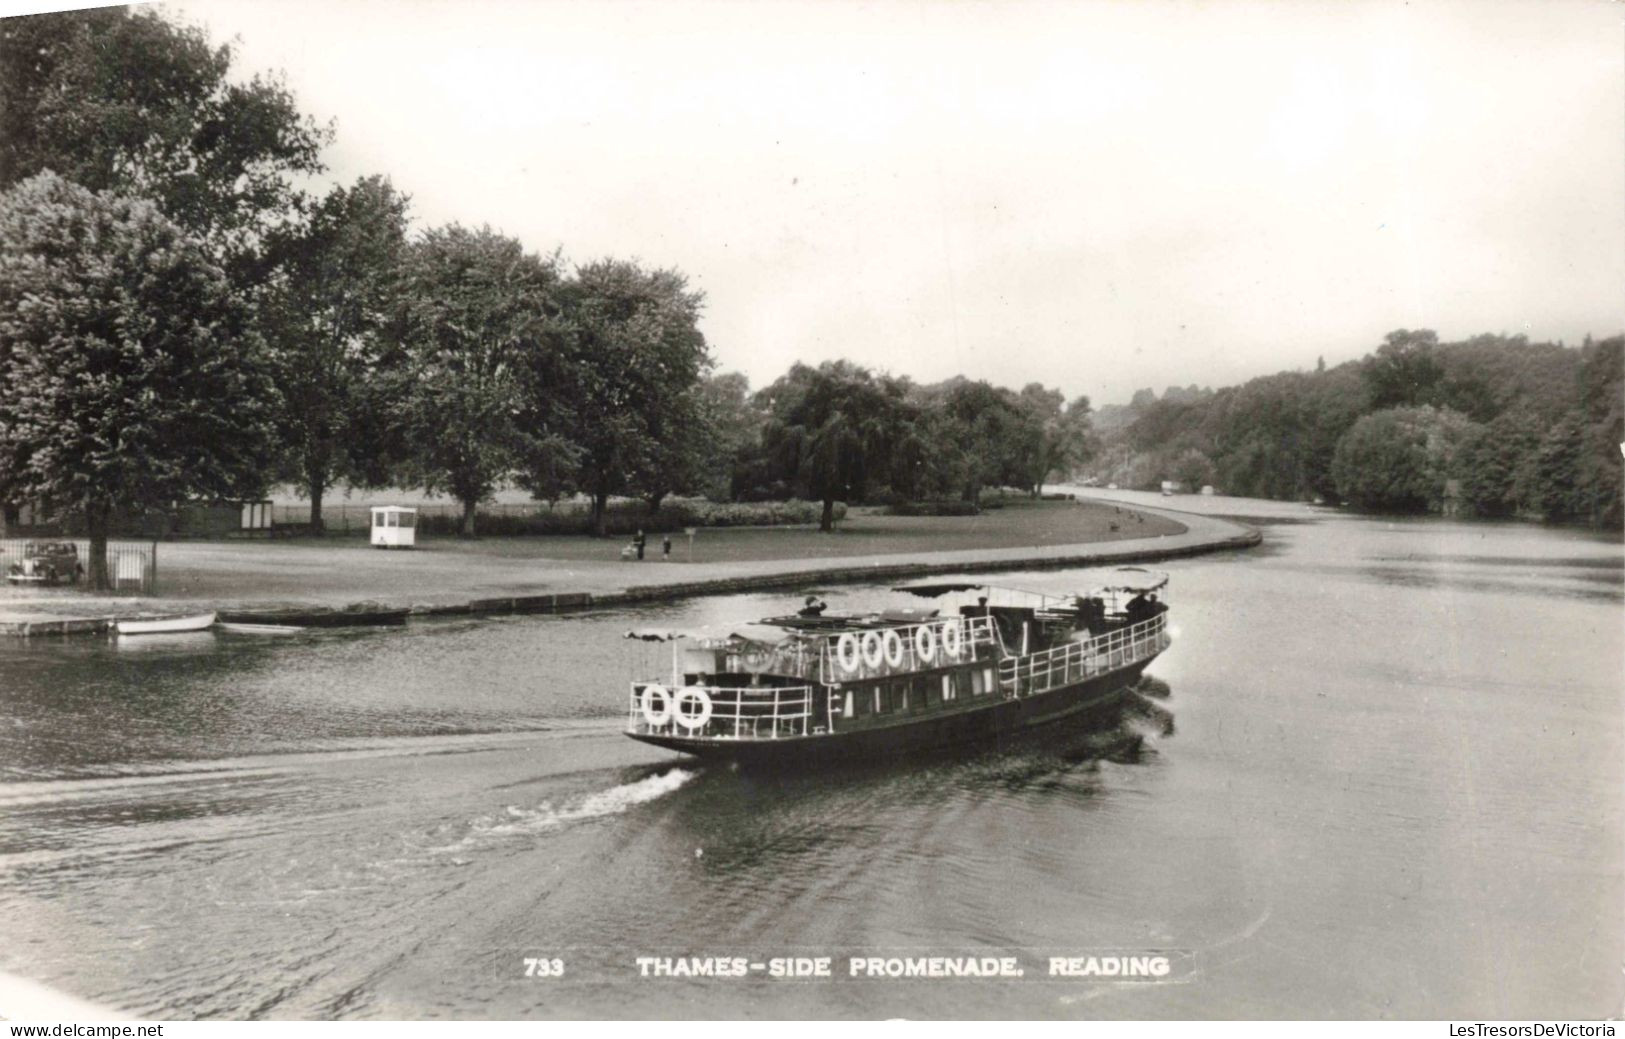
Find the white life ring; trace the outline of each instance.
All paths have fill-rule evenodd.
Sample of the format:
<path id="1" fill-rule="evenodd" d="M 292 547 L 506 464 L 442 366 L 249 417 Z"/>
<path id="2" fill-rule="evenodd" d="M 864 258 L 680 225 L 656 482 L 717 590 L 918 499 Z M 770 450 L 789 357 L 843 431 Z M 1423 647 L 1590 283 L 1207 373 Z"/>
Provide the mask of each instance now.
<path id="1" fill-rule="evenodd" d="M 692 732 L 704 728 L 712 718 L 714 707 L 706 690 L 698 686 L 687 686 L 677 692 L 672 708 L 673 716 L 678 724 Z M 690 699 L 697 701 L 699 705 L 697 713 L 690 714 L 683 709 L 683 704 Z"/>
<path id="2" fill-rule="evenodd" d="M 905 648 L 900 634 L 894 629 L 887 629 L 883 635 L 883 645 L 885 657 L 888 666 L 895 669 L 902 665 L 905 657 Z"/>
<path id="3" fill-rule="evenodd" d="M 639 698 L 641 713 L 650 727 L 657 728 L 664 727 L 672 720 L 674 705 L 670 692 L 661 685 L 653 684 L 644 687 Z M 659 707 L 654 703 L 658 697 Z"/>
<path id="4" fill-rule="evenodd" d="M 837 645 L 837 659 L 842 671 L 849 674 L 857 672 L 861 662 L 859 643 L 857 637 L 851 633 L 847 633 L 840 636 Z"/>
<path id="5" fill-rule="evenodd" d="M 929 625 L 920 625 L 915 630 L 913 641 L 916 655 L 920 661 L 928 664 L 934 661 L 936 653 L 937 641 L 935 630 Z"/>
<path id="6" fill-rule="evenodd" d="M 871 630 L 864 633 L 862 637 L 862 653 L 865 664 L 871 669 L 878 668 L 884 659 L 885 652 L 883 639 L 880 632 Z"/>
<path id="7" fill-rule="evenodd" d="M 960 628 L 960 623 L 957 619 L 945 622 L 942 629 L 942 645 L 945 655 L 952 660 L 959 659 L 963 645 L 962 634 Z"/>

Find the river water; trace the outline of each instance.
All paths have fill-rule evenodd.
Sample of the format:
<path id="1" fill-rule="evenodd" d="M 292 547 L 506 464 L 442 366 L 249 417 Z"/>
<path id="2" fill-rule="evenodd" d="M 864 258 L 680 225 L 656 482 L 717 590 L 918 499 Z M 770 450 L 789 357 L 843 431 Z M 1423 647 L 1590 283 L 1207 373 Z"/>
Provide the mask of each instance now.
<path id="1" fill-rule="evenodd" d="M 1169 563 L 1174 641 L 1122 718 L 1045 733 L 1004 751 L 777 779 L 699 765 L 620 737 L 632 626 L 723 624 L 786 610 L 796 596 L 732 596 L 613 614 L 423 623 L 399 630 L 272 637 L 206 633 L 145 642 L 14 640 L 0 644 L 0 968 L 134 1014 L 192 1017 L 873 1016 L 1210 1017 L 1597 1017 L 1621 1013 L 1625 850 L 1625 574 L 1618 540 L 1530 526 L 1378 521 L 1255 503 L 1228 503 L 1265 526 L 1262 548 Z M 831 980 L 639 978 L 635 957 L 835 957 Z M 849 979 L 844 956 L 1017 956 L 1022 979 Z M 1167 954 L 1176 968 L 1153 980 L 1046 979 L 1048 955 Z M 824 588 L 833 609 L 887 601 L 883 588 Z M 1023 588 L 1069 590 L 1081 575 L 1046 571 L 1003 578 Z M 564 977 L 525 977 L 525 958 L 563 965 Z"/>

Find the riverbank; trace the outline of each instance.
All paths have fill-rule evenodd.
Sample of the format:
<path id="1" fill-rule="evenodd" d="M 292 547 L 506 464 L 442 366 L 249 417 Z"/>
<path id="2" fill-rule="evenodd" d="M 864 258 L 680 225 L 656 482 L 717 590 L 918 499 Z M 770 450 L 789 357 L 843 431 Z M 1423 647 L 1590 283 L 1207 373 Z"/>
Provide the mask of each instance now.
<path id="1" fill-rule="evenodd" d="M 574 538 L 524 538 L 429 542 L 417 551 L 385 552 L 344 540 L 173 543 L 160 545 L 161 597 L 91 597 L 65 590 L 0 591 L 0 634 L 58 634 L 102 630 L 116 617 L 133 613 L 207 610 L 269 613 L 281 610 L 339 609 L 365 603 L 426 616 L 579 610 L 712 594 L 1003 570 L 1114 565 L 1247 547 L 1259 543 L 1258 531 L 1230 521 L 1096 500 L 1092 502 L 1021 502 L 974 517 L 902 517 L 856 514 L 834 535 L 803 528 L 700 530 L 690 559 L 687 538 L 675 539 L 671 561 L 662 561 L 658 542 L 640 563 L 619 560 L 620 543 Z"/>

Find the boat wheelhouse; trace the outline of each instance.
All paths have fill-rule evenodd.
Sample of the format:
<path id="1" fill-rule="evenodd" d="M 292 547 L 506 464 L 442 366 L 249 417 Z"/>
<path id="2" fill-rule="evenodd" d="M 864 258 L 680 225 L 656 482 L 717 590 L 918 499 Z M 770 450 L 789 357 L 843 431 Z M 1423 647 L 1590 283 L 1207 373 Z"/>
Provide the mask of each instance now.
<path id="1" fill-rule="evenodd" d="M 865 757 L 987 739 L 1114 704 L 1169 642 L 1164 573 L 1124 567 L 1078 595 L 1056 596 L 973 582 L 941 582 L 906 585 L 894 590 L 939 601 L 935 608 L 885 610 L 865 614 L 825 616 L 818 607 L 717 633 L 628 633 L 628 637 L 673 643 L 670 676 L 631 683 L 627 736 L 690 754 L 756 762 L 801 758 Z"/>

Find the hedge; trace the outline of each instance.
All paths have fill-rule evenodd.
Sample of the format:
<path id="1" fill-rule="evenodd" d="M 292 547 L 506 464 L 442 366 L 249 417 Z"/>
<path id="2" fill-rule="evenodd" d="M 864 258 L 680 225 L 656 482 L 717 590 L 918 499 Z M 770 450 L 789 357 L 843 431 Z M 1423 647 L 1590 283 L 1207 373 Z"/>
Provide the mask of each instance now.
<path id="1" fill-rule="evenodd" d="M 751 503 L 716 503 L 701 499 L 668 499 L 656 513 L 650 513 L 643 501 L 611 501 L 606 513 L 606 533 L 623 537 L 641 529 L 646 533 L 676 533 L 687 527 L 708 527 L 773 526 L 818 524 L 822 510 L 821 503 L 797 500 Z M 517 536 L 583 534 L 591 532 L 590 511 L 582 507 L 568 506 L 552 509 L 538 505 L 536 511 L 524 514 L 476 512 L 475 529 L 480 536 Z M 418 529 L 426 535 L 454 535 L 457 531 L 457 516 L 448 514 L 419 514 Z M 847 505 L 837 502 L 834 510 L 837 521 L 845 517 Z"/>

